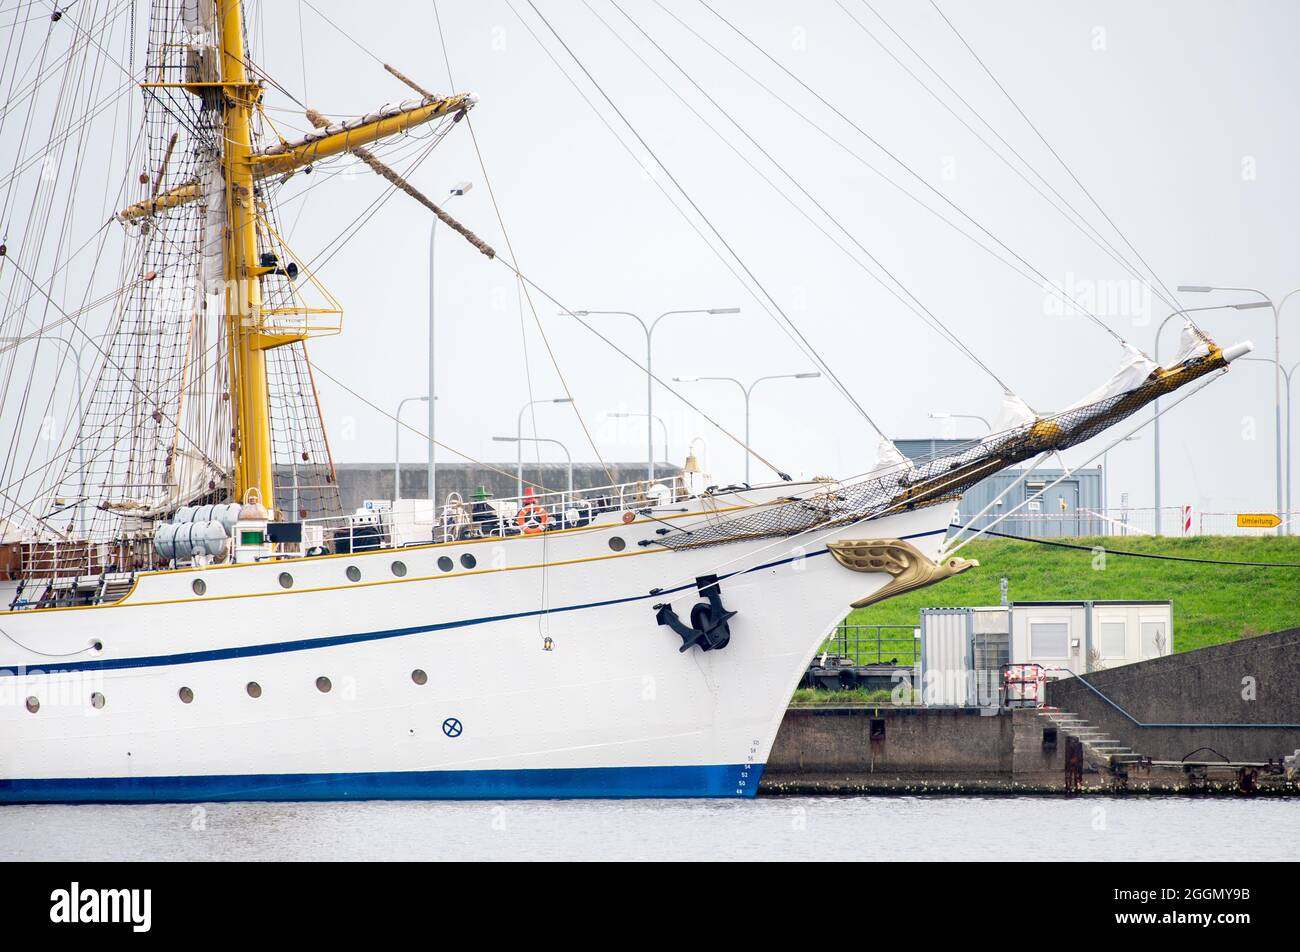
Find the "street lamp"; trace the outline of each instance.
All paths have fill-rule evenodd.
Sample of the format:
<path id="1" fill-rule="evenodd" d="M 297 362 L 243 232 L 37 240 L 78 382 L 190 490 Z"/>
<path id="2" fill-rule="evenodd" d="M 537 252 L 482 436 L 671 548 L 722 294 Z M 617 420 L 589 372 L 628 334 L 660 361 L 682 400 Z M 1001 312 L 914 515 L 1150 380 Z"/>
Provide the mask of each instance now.
<path id="1" fill-rule="evenodd" d="M 982 423 L 990 434 L 993 430 L 988 420 L 980 415 L 952 413 L 937 411 L 930 411 L 929 418 L 937 420 L 960 419 L 967 419 L 976 420 Z"/>
<path id="2" fill-rule="evenodd" d="M 612 418 L 645 418 L 659 424 L 663 428 L 664 448 L 664 461 L 670 460 L 668 444 L 668 430 L 665 422 L 662 417 L 655 415 L 651 416 L 644 413 L 632 412 L 612 412 L 607 415 Z"/>
<path id="3" fill-rule="evenodd" d="M 757 385 L 765 380 L 786 379 L 806 379 L 817 378 L 822 375 L 818 372 L 802 372 L 798 373 L 762 376 L 756 379 L 747 387 L 738 379 L 725 376 L 673 377 L 674 381 L 683 383 L 713 381 L 721 381 L 734 383 L 740 388 L 744 397 L 745 415 L 744 437 L 745 449 L 745 484 L 749 485 L 750 475 L 750 412 L 752 392 Z"/>
<path id="4" fill-rule="evenodd" d="M 574 487 L 573 478 L 573 464 L 571 455 L 567 447 L 560 441 L 552 438 L 495 436 L 491 438 L 497 442 L 516 443 L 522 445 L 523 442 L 542 443 L 549 443 L 560 447 L 567 457 L 567 480 L 568 494 L 572 495 Z M 523 495 L 521 490 L 520 495 L 521 500 Z"/>
<path id="5" fill-rule="evenodd" d="M 1102 452 L 1101 459 L 1102 476 L 1101 507 L 1103 513 L 1109 513 L 1108 476 L 1109 472 L 1108 465 L 1108 454 L 1115 446 L 1109 446 Z M 1135 434 L 1122 438 L 1119 443 L 1137 441 L 1141 438 Z M 1111 534 L 1109 530 L 1110 522 L 1105 523 L 1107 528 L 1105 534 Z M 1158 512 L 1156 516 L 1157 522 L 1159 518 Z"/>
<path id="6" fill-rule="evenodd" d="M 1276 505 L 1280 517 L 1283 508 L 1282 469 L 1282 372 L 1280 352 L 1280 314 L 1288 299 L 1299 292 L 1299 288 L 1286 293 L 1276 305 L 1267 294 L 1255 288 L 1235 287 L 1180 285 L 1179 292 L 1202 293 L 1226 291 L 1256 294 L 1263 300 L 1238 306 L 1240 310 L 1255 307 L 1268 307 L 1272 312 L 1274 318 L 1275 368 L 1274 380 L 1275 386 L 1275 453 Z"/>
<path id="7" fill-rule="evenodd" d="M 631 317 L 641 325 L 646 337 L 647 417 L 653 415 L 652 335 L 657 324 L 666 317 L 674 315 L 724 315 L 741 313 L 740 307 L 719 307 L 717 308 L 683 309 L 664 312 L 648 324 L 641 317 L 629 311 L 611 310 L 582 310 L 567 312 L 561 312 L 561 316 L 568 314 L 578 318 L 590 316 L 611 315 Z M 648 461 L 648 480 L 654 481 L 653 427 L 648 427 L 647 439 Z"/>
<path id="8" fill-rule="evenodd" d="M 1154 509 L 1154 535 L 1161 536 L 1161 473 L 1159 400 L 1152 400 L 1153 415 L 1153 469 L 1154 491 L 1153 495 Z M 1242 304 L 1228 304 L 1181 308 L 1170 313 L 1158 325 L 1153 344 L 1153 361 L 1160 366 L 1159 350 L 1161 333 L 1166 324 L 1175 317 L 1191 313 L 1224 309 L 1242 309 L 1250 307 L 1254 302 L 1246 302 Z M 1195 290 L 1183 285 L 1179 290 Z"/>
<path id="9" fill-rule="evenodd" d="M 394 502 L 400 499 L 400 448 L 401 416 L 403 408 L 408 402 L 426 401 L 432 403 L 427 396 L 408 397 L 399 401 L 395 418 L 395 440 L 394 493 L 393 498 Z"/>
<path id="10" fill-rule="evenodd" d="M 434 256 L 438 219 L 435 215 L 430 228 L 429 249 L 429 319 L 428 342 L 428 393 L 436 396 L 435 361 L 435 311 Z M 427 486 L 430 499 L 436 509 L 436 400 L 429 400 L 428 411 Z M 449 189 L 448 201 L 456 197 L 462 196 L 472 188 L 472 182 L 465 181 L 456 184 Z"/>
<path id="11" fill-rule="evenodd" d="M 1282 374 L 1285 385 L 1285 394 L 1287 430 L 1285 439 L 1286 449 L 1286 460 L 1285 471 L 1286 493 L 1285 497 L 1286 509 L 1285 518 L 1280 511 L 1278 516 L 1284 518 L 1284 526 L 1286 534 L 1292 534 L 1290 523 L 1290 515 L 1292 508 L 1292 496 L 1291 492 L 1292 478 L 1292 423 L 1291 408 L 1292 378 L 1296 369 L 1300 367 L 1299 362 L 1289 370 L 1280 367 L 1274 358 L 1253 358 L 1247 357 L 1240 359 L 1252 362 L 1259 362 L 1273 364 Z"/>
<path id="12" fill-rule="evenodd" d="M 524 494 L 523 477 L 522 442 L 522 427 L 524 414 L 533 406 L 541 404 L 569 404 L 573 402 L 570 397 L 530 401 L 521 408 L 517 420 L 517 432 L 515 441 L 517 445 L 517 497 L 522 498 Z"/>

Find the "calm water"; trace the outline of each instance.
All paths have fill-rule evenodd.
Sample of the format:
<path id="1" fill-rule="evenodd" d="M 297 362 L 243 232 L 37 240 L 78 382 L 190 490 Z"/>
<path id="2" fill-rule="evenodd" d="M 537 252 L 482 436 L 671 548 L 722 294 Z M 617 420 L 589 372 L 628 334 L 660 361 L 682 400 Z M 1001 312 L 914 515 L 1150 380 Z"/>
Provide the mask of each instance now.
<path id="1" fill-rule="evenodd" d="M 1300 839 L 1300 801 L 1173 798 L 1124 799 L 825 797 L 726 801 L 383 802 L 326 804 L 229 804 L 157 806 L 0 806 L 0 841 L 8 858 L 20 860 L 162 860 L 726 859 L 1003 859 L 1008 842 L 1034 843 L 1035 859 L 1100 860 L 1157 859 L 1209 860 L 1294 859 Z"/>

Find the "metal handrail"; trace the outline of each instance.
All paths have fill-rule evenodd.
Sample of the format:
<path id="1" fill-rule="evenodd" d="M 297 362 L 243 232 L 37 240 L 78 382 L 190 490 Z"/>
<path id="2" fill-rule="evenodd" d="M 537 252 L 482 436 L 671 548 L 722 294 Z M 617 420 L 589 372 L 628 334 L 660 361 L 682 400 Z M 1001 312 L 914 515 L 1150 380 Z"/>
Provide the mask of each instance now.
<path id="1" fill-rule="evenodd" d="M 603 513 L 642 510 L 680 502 L 693 496 L 683 476 L 675 475 L 651 482 L 642 480 L 572 491 L 551 491 L 515 496 L 466 501 L 453 492 L 445 504 L 433 508 L 429 515 L 430 539 L 439 542 L 495 536 L 501 537 L 525 534 L 525 529 L 518 524 L 518 515 L 527 507 L 535 507 L 546 515 L 543 529 L 580 528 L 591 524 Z M 321 527 L 328 543 L 343 538 L 351 548 L 360 542 L 368 549 L 397 547 L 403 544 L 428 544 L 429 538 L 416 543 L 397 543 L 396 530 L 401 521 L 390 507 L 359 511 L 350 514 L 304 520 L 304 525 Z M 424 526 L 421 519 L 414 524 Z"/>
<path id="2" fill-rule="evenodd" d="M 1300 729 L 1300 724 L 1292 723 L 1264 724 L 1238 723 L 1149 723 L 1140 721 L 1116 702 L 1107 696 L 1084 677 L 1063 666 L 1054 666 L 1044 670 L 1059 670 L 1068 673 L 1135 725 L 1144 728 L 1245 728 L 1268 729 Z"/>

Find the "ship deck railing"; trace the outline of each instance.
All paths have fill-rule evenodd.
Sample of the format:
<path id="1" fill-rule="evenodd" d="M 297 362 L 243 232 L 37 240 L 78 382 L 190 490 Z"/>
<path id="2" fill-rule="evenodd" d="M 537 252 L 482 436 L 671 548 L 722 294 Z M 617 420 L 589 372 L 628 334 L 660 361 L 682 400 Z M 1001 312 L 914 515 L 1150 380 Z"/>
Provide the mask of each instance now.
<path id="1" fill-rule="evenodd" d="M 636 513 L 665 514 L 698 494 L 683 474 L 658 479 L 553 491 L 536 491 L 518 496 L 462 499 L 454 493 L 436 508 L 426 499 L 405 499 L 361 509 L 346 515 L 304 520 L 303 554 L 309 554 L 317 548 L 343 553 L 495 537 L 501 538 L 579 528 L 610 520 L 601 518 L 611 513 Z"/>

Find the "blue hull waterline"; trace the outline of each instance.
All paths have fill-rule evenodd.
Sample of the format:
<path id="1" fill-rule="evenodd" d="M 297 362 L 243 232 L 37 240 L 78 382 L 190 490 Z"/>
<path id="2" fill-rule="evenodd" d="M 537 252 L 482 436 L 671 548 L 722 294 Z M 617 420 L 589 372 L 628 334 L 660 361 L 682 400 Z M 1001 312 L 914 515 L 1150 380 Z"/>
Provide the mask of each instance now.
<path id="1" fill-rule="evenodd" d="M 719 765 L 456 771 L 98 778 L 0 779 L 0 803 L 158 803 L 236 801 L 304 801 L 414 799 L 436 800 L 615 798 L 681 798 L 754 797 L 763 765 Z"/>

